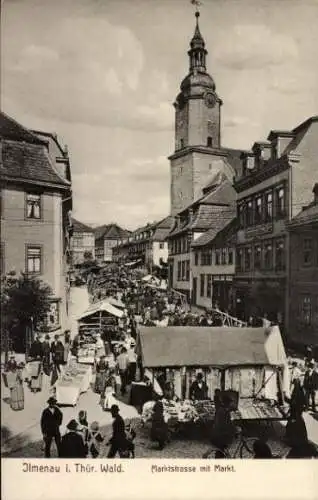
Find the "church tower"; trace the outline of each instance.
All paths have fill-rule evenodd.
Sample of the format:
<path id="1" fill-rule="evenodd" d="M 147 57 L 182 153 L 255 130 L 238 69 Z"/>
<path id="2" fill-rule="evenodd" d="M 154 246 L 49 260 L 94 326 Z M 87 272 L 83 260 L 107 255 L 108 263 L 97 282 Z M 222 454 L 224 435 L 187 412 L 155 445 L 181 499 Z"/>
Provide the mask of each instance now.
<path id="1" fill-rule="evenodd" d="M 171 174 L 171 215 L 175 215 L 202 195 L 202 189 L 224 166 L 224 160 L 227 155 L 220 149 L 221 145 L 220 129 L 222 101 L 217 94 L 214 80 L 207 71 L 206 62 L 207 51 L 205 47 L 205 42 L 200 32 L 199 21 L 200 12 L 195 12 L 196 24 L 194 34 L 190 43 L 189 58 L 189 72 L 182 82 L 174 104 L 175 110 L 175 152 L 169 157 Z"/>

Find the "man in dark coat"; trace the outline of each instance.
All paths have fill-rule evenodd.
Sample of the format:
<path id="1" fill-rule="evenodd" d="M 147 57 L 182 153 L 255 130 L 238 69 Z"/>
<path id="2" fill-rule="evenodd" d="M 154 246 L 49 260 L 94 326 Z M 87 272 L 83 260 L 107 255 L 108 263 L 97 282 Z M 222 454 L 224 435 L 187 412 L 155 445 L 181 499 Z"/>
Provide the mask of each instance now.
<path id="1" fill-rule="evenodd" d="M 45 335 L 45 340 L 42 345 L 43 359 L 43 369 L 44 373 L 48 376 L 50 375 L 51 361 L 51 352 L 50 339 L 49 335 Z"/>
<path id="2" fill-rule="evenodd" d="M 59 340 L 59 336 L 55 334 L 54 341 L 51 346 L 52 360 L 56 368 L 58 373 L 60 373 L 60 366 L 64 364 L 64 347 L 63 343 Z"/>
<path id="3" fill-rule="evenodd" d="M 59 455 L 60 453 L 60 445 L 61 439 L 60 432 L 59 428 L 62 423 L 63 415 L 59 408 L 56 405 L 57 401 L 54 397 L 50 397 L 47 402 L 49 406 L 43 410 L 41 418 L 41 429 L 43 437 L 45 444 L 45 457 L 48 458 L 52 455 L 50 455 L 51 446 L 53 438 L 54 438 L 57 448 Z"/>
<path id="4" fill-rule="evenodd" d="M 72 459 L 79 458 L 85 458 L 87 453 L 85 445 L 82 437 L 79 433 L 79 426 L 76 420 L 72 419 L 67 426 L 68 431 L 63 437 L 61 441 L 60 450 L 60 458 L 68 458 Z"/>
<path id="5" fill-rule="evenodd" d="M 203 375 L 200 371 L 197 375 L 197 379 L 193 382 L 190 388 L 190 399 L 197 401 L 202 400 L 206 400 L 208 396 L 207 397 L 208 391 L 208 387 L 206 383 L 205 383 L 203 379 Z"/>
<path id="6" fill-rule="evenodd" d="M 316 370 L 315 371 L 314 366 L 311 362 L 305 373 L 303 385 L 306 397 L 307 411 L 311 405 L 312 412 L 316 412 L 316 407 L 315 402 L 316 392 L 318 388 L 318 374 Z"/>
<path id="7" fill-rule="evenodd" d="M 113 434 L 111 438 L 107 444 L 111 446 L 108 453 L 107 458 L 114 458 L 118 452 L 126 448 L 127 444 L 127 441 L 125 429 L 125 424 L 123 419 L 119 413 L 119 407 L 113 404 L 110 410 L 113 418 L 113 425 L 112 423 Z"/>
<path id="8" fill-rule="evenodd" d="M 40 359 L 42 359 L 43 355 L 43 347 L 41 342 L 38 336 L 37 335 L 34 341 L 31 345 L 30 352 L 29 354 L 31 358 L 35 360 Z"/>

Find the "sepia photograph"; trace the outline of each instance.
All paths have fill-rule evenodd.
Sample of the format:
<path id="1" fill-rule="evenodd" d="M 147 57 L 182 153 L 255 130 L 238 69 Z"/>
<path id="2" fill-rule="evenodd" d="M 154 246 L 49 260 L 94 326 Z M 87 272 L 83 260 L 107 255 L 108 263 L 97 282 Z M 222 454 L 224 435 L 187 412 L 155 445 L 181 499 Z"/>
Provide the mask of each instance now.
<path id="1" fill-rule="evenodd" d="M 1 458 L 22 459 L 22 472 L 58 472 L 57 459 L 77 460 L 78 472 L 90 472 L 102 458 L 101 472 L 122 472 L 123 459 L 151 459 L 151 473 L 164 472 L 179 459 L 202 460 L 202 467 L 230 473 L 233 459 L 314 459 L 318 457 L 318 6 L 317 0 L 3 0 L 1 4 L 1 99 L 0 128 L 1 212 Z"/>

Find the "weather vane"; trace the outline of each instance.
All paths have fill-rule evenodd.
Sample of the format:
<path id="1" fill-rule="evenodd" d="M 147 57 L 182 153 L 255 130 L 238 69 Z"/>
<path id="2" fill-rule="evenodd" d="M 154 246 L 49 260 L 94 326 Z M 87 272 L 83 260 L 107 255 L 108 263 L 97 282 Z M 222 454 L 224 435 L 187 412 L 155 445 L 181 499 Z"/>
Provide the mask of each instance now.
<path id="1" fill-rule="evenodd" d="M 202 4 L 202 2 L 198 0 L 190 0 L 190 2 L 194 7 L 195 5 L 196 11 L 196 13 L 199 13 L 199 8 Z"/>

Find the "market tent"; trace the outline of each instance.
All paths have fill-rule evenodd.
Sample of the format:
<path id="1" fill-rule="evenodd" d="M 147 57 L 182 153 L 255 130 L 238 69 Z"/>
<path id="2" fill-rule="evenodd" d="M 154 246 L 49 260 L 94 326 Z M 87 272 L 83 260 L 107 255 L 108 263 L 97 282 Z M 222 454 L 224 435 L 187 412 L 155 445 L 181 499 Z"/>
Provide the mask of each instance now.
<path id="1" fill-rule="evenodd" d="M 144 367 L 148 368 L 194 366 L 225 366 L 256 365 L 283 366 L 286 360 L 286 356 L 279 329 L 254 328 L 222 327 L 182 327 L 140 327 L 138 344 Z"/>
<path id="2" fill-rule="evenodd" d="M 137 343 L 137 349 L 143 368 L 151 370 L 155 378 L 158 371 L 164 371 L 172 376 L 176 393 L 180 398 L 188 397 L 189 386 L 195 378 L 198 369 L 204 372 L 205 380 L 208 385 L 210 398 L 216 388 L 237 390 L 242 398 L 260 394 L 269 399 L 277 400 L 277 388 L 289 395 L 289 380 L 286 374 L 286 356 L 280 332 L 278 327 L 262 328 L 216 327 L 182 327 L 140 327 Z M 223 383 L 221 373 L 224 375 Z M 182 385 L 186 388 L 184 393 Z"/>
<path id="3" fill-rule="evenodd" d="M 123 316 L 123 312 L 119 309 L 115 307 L 107 300 L 102 301 L 94 304 L 87 309 L 78 319 L 79 320 L 83 319 L 96 314 L 96 313 L 105 312 L 116 317 L 120 318 Z"/>

